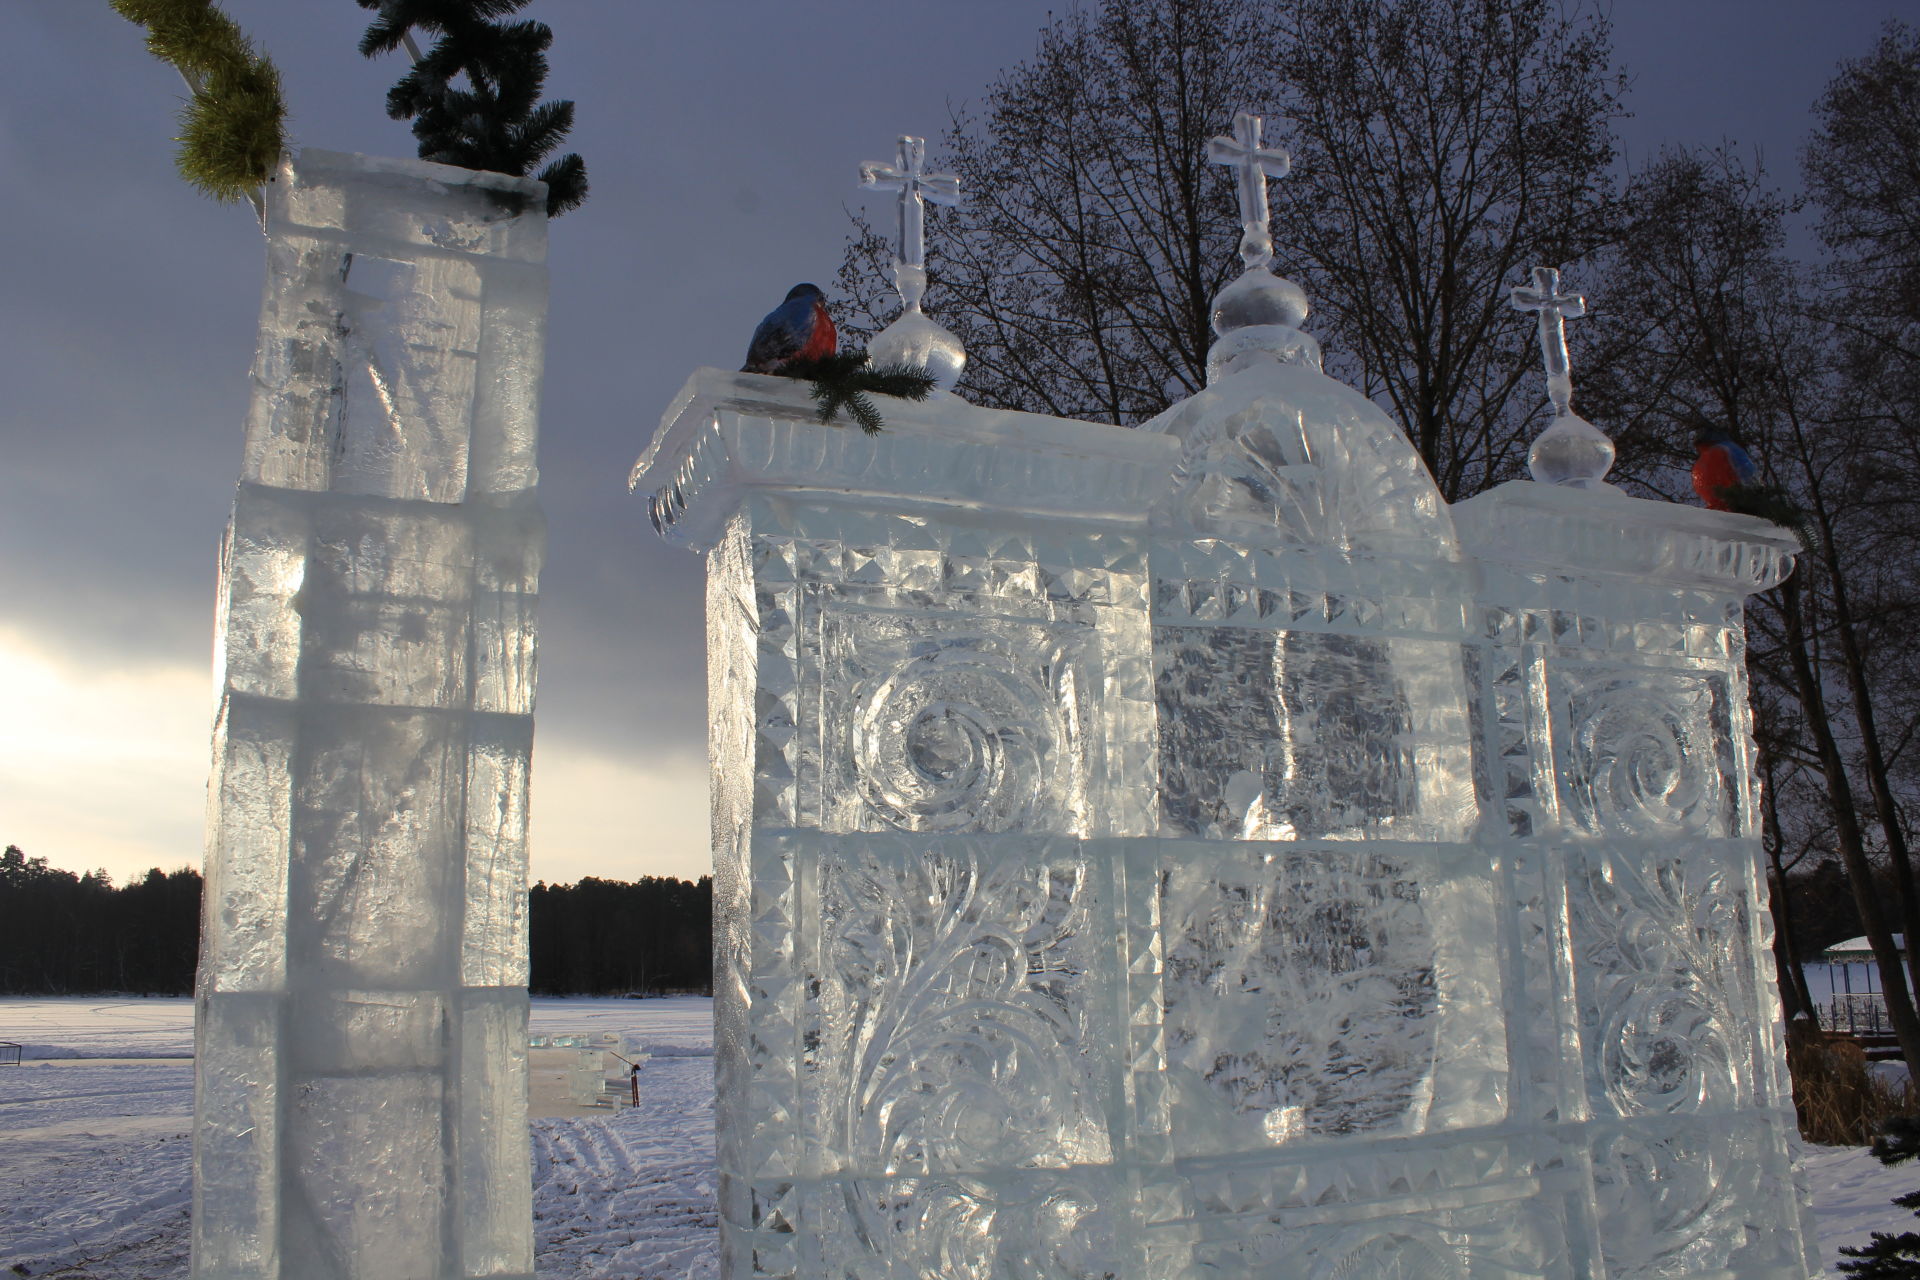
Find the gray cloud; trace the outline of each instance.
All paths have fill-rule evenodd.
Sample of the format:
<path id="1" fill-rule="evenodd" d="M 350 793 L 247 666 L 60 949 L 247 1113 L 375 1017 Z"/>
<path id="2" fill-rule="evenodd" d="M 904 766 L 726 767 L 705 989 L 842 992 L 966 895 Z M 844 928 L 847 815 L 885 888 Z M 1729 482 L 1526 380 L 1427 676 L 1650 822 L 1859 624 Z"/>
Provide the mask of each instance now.
<path id="1" fill-rule="evenodd" d="M 898 132 L 939 133 L 952 103 L 977 96 L 996 70 L 1027 57 L 1052 0 L 981 0 L 937 6 L 891 3 L 646 5 L 537 0 L 526 11 L 555 28 L 550 93 L 577 100 L 579 126 L 569 144 L 588 159 L 594 195 L 553 229 L 550 350 L 543 414 L 543 496 L 553 533 L 543 597 L 542 739 L 617 760 L 685 759 L 704 750 L 701 565 L 656 541 L 623 479 L 667 402 L 695 366 L 736 364 L 754 322 L 798 279 L 829 279 L 839 259 L 861 160 L 887 157 Z M 245 209 L 209 204 L 172 176 L 169 152 L 180 82 L 144 53 L 138 31 L 99 4 L 12 2 L 0 102 L 0 219 L 9 245 L 0 332 L 0 622 L 102 667 L 206 664 L 216 542 L 230 502 L 260 288 L 261 238 Z M 1810 102 L 1839 58 L 1862 52 L 1898 0 L 1820 7 L 1798 0 L 1615 6 L 1618 52 L 1638 76 L 1621 134 L 1638 158 L 1666 139 L 1763 144 L 1780 177 L 1790 177 Z M 227 8 L 284 69 L 296 142 L 334 149 L 412 154 L 405 126 L 384 119 L 383 93 L 402 68 L 393 58 L 370 64 L 353 50 L 366 13 L 347 1 L 224 0 Z"/>

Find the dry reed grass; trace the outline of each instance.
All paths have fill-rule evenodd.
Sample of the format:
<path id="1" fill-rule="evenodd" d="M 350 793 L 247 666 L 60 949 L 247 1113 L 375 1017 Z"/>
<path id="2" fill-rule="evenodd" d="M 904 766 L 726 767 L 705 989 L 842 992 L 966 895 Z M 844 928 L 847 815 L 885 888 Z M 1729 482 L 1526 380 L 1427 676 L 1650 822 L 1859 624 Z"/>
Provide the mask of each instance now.
<path id="1" fill-rule="evenodd" d="M 1914 1113 L 1920 1106 L 1911 1080 L 1894 1084 L 1870 1071 L 1865 1053 L 1857 1043 L 1844 1038 L 1832 1038 L 1812 1029 L 1790 1029 L 1787 1038 L 1787 1056 L 1801 1135 L 1806 1141 L 1823 1145 L 1869 1145 L 1889 1116 Z"/>

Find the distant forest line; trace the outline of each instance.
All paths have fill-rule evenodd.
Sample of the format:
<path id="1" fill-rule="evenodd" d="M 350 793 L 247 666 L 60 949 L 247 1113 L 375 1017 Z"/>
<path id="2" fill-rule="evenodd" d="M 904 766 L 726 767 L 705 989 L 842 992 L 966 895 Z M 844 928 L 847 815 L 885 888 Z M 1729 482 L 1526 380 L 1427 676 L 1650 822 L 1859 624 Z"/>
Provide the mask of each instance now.
<path id="1" fill-rule="evenodd" d="M 67 995 L 118 992 L 163 995 L 191 995 L 197 960 L 203 877 L 195 869 L 153 870 L 118 887 L 103 873 L 75 874 L 9 845 L 0 856 L 0 995 Z M 536 884 L 529 892 L 530 990 L 542 995 L 711 992 L 711 881 L 650 877 L 631 882 L 586 877 L 574 884 Z"/>

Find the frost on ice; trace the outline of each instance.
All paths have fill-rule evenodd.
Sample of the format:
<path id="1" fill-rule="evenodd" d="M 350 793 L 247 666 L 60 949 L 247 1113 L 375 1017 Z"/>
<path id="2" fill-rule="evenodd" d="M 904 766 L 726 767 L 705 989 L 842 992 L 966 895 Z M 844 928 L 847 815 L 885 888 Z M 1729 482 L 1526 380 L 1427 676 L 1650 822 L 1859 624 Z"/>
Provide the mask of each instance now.
<path id="1" fill-rule="evenodd" d="M 818 427 L 803 391 L 754 375 L 696 372 L 636 470 L 665 538 L 708 554 L 716 842 L 718 1134 L 725 1275 L 813 1280 L 1086 1280 L 1090 1277 L 1804 1278 L 1813 1268 L 1790 1160 L 1794 1121 L 1776 1033 L 1742 659 L 1742 598 L 1782 578 L 1792 544 L 1763 522 L 1554 483 L 1515 482 L 1450 509 L 1398 428 L 1368 399 L 1322 374 L 1298 288 L 1271 274 L 1260 183 L 1282 168 L 1248 120 L 1214 154 L 1242 167 L 1248 269 L 1217 300 L 1209 386 L 1137 432 L 937 401 L 893 406 L 881 436 Z"/>
<path id="2" fill-rule="evenodd" d="M 269 270 L 241 480 L 223 556 L 217 657 L 219 686 L 197 1025 L 193 1269 L 207 1280 L 435 1280 L 531 1277 L 532 1245 L 526 1110 L 526 819 L 535 651 L 534 610 L 544 533 L 535 498 L 536 418 L 545 311 L 545 219 L 541 184 L 494 174 L 305 150 L 268 185 Z"/>

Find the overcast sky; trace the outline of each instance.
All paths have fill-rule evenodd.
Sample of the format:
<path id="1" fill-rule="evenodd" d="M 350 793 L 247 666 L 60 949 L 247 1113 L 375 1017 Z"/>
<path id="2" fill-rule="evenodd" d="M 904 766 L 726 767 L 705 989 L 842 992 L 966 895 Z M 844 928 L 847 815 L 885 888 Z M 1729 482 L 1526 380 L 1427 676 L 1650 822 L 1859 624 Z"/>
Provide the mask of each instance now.
<path id="1" fill-rule="evenodd" d="M 698 365 L 737 366 L 753 324 L 800 279 L 830 284 L 855 207 L 859 161 L 891 159 L 897 133 L 940 134 L 952 109 L 977 100 L 997 71 L 1027 56 L 1054 0 L 804 3 L 533 0 L 525 12 L 555 29 L 549 95 L 577 101 L 573 148 L 589 163 L 591 200 L 554 225 L 541 467 L 551 540 L 541 608 L 541 667 L 534 777 L 535 877 L 698 875 L 707 869 L 701 561 L 658 542 L 623 479 L 675 391 Z M 172 174 L 170 151 L 181 82 L 101 0 L 0 0 L 0 229 L 9 248 L 0 283 L 0 839 L 66 868 L 104 867 L 116 877 L 199 861 L 211 698 L 209 668 L 215 549 L 231 501 L 261 287 L 262 239 L 249 211 L 199 198 Z M 1915 13 L 1908 0 L 1618 0 L 1612 9 L 1618 62 L 1635 78 L 1619 134 L 1627 161 L 1644 159 L 1666 141 L 1732 142 L 1761 149 L 1777 180 L 1792 187 L 1812 101 L 1841 59 L 1864 53 L 1886 19 Z M 354 47 L 369 15 L 350 0 L 222 0 L 283 72 L 295 145 L 411 156 L 412 137 L 381 108 L 401 62 L 361 60 Z"/>

